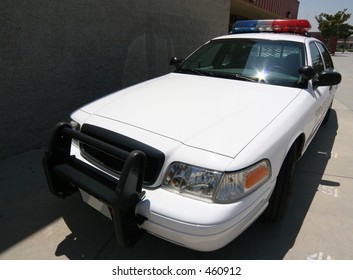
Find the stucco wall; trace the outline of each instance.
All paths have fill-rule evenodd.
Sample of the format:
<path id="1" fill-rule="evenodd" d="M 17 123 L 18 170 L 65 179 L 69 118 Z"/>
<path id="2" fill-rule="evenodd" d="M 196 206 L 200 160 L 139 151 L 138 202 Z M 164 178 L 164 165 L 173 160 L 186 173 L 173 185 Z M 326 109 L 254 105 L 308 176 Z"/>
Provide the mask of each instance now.
<path id="1" fill-rule="evenodd" d="M 195 48 L 212 37 L 227 33 L 230 0 L 177 0 L 63 0 L 59 1 L 51 0 L 2 0 L 0 4 L 0 125 L 0 160 L 36 148 L 45 146 L 48 142 L 51 131 L 56 122 L 67 119 L 71 111 L 84 104 L 109 93 L 150 78 L 170 72 L 169 62 L 170 56 L 184 57 Z"/>

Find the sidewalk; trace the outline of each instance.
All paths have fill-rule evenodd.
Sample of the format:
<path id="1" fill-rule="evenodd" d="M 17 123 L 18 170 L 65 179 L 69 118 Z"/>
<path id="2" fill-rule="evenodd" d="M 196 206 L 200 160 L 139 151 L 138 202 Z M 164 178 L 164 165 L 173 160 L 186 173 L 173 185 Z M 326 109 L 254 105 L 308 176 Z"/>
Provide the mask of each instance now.
<path id="1" fill-rule="evenodd" d="M 82 202 L 78 194 L 63 200 L 58 199 L 49 193 L 41 164 L 43 150 L 35 150 L 0 162 L 0 184 L 1 188 L 0 203 L 0 259 L 156 259 L 315 259 L 353 259 L 353 111 L 336 99 L 333 106 L 334 110 L 328 123 L 320 129 L 305 155 L 298 163 L 293 193 L 287 214 L 282 222 L 277 225 L 270 225 L 260 219 L 228 246 L 215 252 L 202 253 L 189 250 L 148 235 L 132 249 L 122 249 L 116 244 L 112 222 Z M 351 87 L 345 84 L 338 90 L 347 90 Z"/>

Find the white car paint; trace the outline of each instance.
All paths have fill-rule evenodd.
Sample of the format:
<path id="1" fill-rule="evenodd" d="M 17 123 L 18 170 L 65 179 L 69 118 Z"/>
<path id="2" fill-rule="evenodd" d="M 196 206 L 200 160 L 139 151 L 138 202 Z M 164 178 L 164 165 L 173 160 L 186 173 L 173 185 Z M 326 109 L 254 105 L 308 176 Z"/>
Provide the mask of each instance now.
<path id="1" fill-rule="evenodd" d="M 220 154 L 234 158 L 239 151 L 255 137 L 257 133 L 265 127 L 300 93 L 301 89 L 291 88 L 274 87 L 269 85 L 222 79 L 199 76 L 172 73 L 167 75 L 144 83 L 140 85 L 115 94 L 114 97 L 110 97 L 110 102 L 91 114 L 104 118 L 110 119 L 160 135 L 173 139 L 186 145 Z M 269 100 L 274 100 L 269 107 L 262 105 Z M 137 113 L 131 115 L 131 110 Z M 84 107 L 82 111 L 88 111 Z M 134 104 L 132 109 L 130 104 Z M 229 140 L 233 137 L 234 141 Z"/>

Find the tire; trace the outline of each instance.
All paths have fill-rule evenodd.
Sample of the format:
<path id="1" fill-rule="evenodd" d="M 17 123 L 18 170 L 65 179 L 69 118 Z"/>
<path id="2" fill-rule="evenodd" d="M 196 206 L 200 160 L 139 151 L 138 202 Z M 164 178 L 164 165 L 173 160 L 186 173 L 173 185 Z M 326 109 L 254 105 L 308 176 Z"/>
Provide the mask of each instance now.
<path id="1" fill-rule="evenodd" d="M 295 143 L 289 151 L 283 163 L 279 172 L 274 190 L 269 200 L 269 204 L 264 213 L 264 216 L 266 220 L 274 222 L 280 221 L 283 217 L 286 211 L 291 192 L 295 170 L 297 156 L 297 149 Z"/>

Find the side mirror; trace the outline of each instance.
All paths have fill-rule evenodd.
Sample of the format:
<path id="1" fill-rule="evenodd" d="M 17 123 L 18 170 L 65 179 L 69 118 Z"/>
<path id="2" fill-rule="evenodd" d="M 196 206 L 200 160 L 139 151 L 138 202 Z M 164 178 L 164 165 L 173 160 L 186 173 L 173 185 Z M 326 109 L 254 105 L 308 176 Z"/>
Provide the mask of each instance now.
<path id="1" fill-rule="evenodd" d="M 324 71 L 319 74 L 317 74 L 312 66 L 304 66 L 299 69 L 299 72 L 303 80 L 307 82 L 310 80 L 313 80 L 313 87 L 316 88 L 320 86 L 331 86 L 336 85 L 340 83 L 342 78 L 340 73 L 333 71 Z"/>
<path id="2" fill-rule="evenodd" d="M 305 65 L 307 66 L 304 66 L 300 68 L 299 69 L 299 73 L 303 79 L 304 81 L 308 81 L 314 78 L 316 74 L 316 73 L 313 67 L 311 66 Z"/>
<path id="3" fill-rule="evenodd" d="M 173 66 L 177 67 L 181 65 L 184 61 L 184 59 L 181 59 L 176 57 L 172 57 L 170 60 L 170 65 Z"/>
<path id="4" fill-rule="evenodd" d="M 323 86 L 331 86 L 339 84 L 341 81 L 342 77 L 340 73 L 333 71 L 322 71 L 318 76 L 318 78 L 313 81 L 313 85 L 314 87 Z"/>

